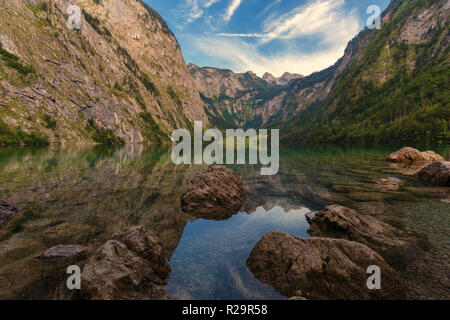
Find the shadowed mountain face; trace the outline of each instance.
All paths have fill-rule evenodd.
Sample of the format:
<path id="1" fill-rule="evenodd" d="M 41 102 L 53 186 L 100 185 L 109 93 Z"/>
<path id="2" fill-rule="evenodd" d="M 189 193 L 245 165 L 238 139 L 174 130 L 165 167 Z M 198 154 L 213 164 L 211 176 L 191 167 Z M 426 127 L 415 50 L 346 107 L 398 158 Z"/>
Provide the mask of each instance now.
<path id="1" fill-rule="evenodd" d="M 108 142 L 114 135 L 130 143 L 147 141 L 156 142 L 167 140 L 172 128 L 188 128 L 194 120 L 207 121 L 198 92 L 184 62 L 177 40 L 158 14 L 139 0 L 81 0 L 76 3 L 81 9 L 81 30 L 68 30 L 67 25 L 67 9 L 71 2 L 66 0 L 10 0 L 0 2 L 0 113 L 0 144 L 15 144 L 32 141 L 35 137 L 52 142 Z"/>
<path id="2" fill-rule="evenodd" d="M 271 107 L 266 102 L 279 94 L 286 88 L 276 82 L 270 82 L 258 77 L 257 75 L 251 72 L 241 73 L 235 73 L 229 70 L 206 67 L 202 68 L 190 63 L 188 66 L 190 72 L 196 83 L 205 106 L 205 110 L 212 123 L 222 128 L 259 127 L 270 121 L 270 116 L 266 110 Z"/>

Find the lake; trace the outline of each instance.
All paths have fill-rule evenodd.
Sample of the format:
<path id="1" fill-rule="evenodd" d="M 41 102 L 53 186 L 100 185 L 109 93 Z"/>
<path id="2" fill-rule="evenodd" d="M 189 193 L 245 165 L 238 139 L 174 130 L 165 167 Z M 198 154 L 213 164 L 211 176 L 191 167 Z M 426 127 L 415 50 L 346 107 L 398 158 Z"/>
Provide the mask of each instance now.
<path id="1" fill-rule="evenodd" d="M 450 199 L 449 188 L 428 187 L 410 175 L 414 168 L 400 167 L 383 161 L 394 148 L 349 148 L 332 146 L 312 149 L 285 150 L 280 153 L 280 172 L 274 176 L 261 176 L 258 165 L 229 166 L 241 175 L 248 199 L 241 211 L 226 221 L 216 221 L 193 218 L 181 211 L 180 199 L 194 175 L 207 167 L 203 165 L 173 165 L 168 148 L 139 145 L 128 145 L 120 147 L 94 146 L 75 146 L 34 148 L 0 147 L 0 199 L 16 203 L 23 208 L 19 215 L 0 231 L 0 298 L 44 299 L 63 298 L 67 261 L 42 261 L 34 258 L 56 244 L 79 244 L 94 249 L 100 246 L 115 233 L 134 225 L 142 225 L 155 231 L 159 236 L 173 270 L 168 280 L 167 292 L 177 299 L 285 299 L 272 288 L 259 282 L 247 269 L 245 262 L 252 248 L 268 230 L 282 230 L 297 236 L 308 237 L 305 213 L 322 209 L 329 204 L 341 204 L 355 209 L 362 214 L 369 214 L 401 229 L 417 232 L 430 243 L 429 256 L 399 270 L 406 283 L 409 295 L 416 298 L 436 298 L 449 297 Z M 377 183 L 380 178 L 397 177 L 404 182 L 397 191 L 382 190 Z M 450 159 L 450 148 L 433 148 L 447 159 Z"/>

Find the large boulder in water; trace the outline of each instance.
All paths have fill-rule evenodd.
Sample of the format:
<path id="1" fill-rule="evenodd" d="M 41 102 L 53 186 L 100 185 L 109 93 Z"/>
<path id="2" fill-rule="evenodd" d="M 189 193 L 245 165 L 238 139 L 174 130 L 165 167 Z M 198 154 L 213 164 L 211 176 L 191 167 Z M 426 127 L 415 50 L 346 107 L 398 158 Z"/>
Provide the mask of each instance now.
<path id="1" fill-rule="evenodd" d="M 428 165 L 421 169 L 416 175 L 420 180 L 427 182 L 433 185 L 446 187 L 450 187 L 450 162 L 448 161 L 446 162 L 435 162 Z"/>
<path id="2" fill-rule="evenodd" d="M 256 244 L 247 260 L 247 264 L 251 272 L 261 281 L 272 286 L 281 294 L 288 297 L 299 296 L 310 299 L 404 299 L 406 294 L 399 276 L 385 261 L 380 255 L 365 245 L 357 242 L 340 239 L 318 238 L 299 238 L 280 231 L 270 231 Z M 381 290 L 370 290 L 367 286 L 367 268 L 373 265 L 380 267 L 381 273 Z"/>
<path id="3" fill-rule="evenodd" d="M 12 203 L 7 202 L 2 200 L 0 200 L 0 229 L 1 229 L 11 220 L 15 217 L 20 210 L 20 207 Z"/>
<path id="4" fill-rule="evenodd" d="M 369 215 L 363 215 L 352 209 L 337 205 L 331 205 L 318 212 L 307 214 L 306 218 L 310 226 L 307 232 L 314 237 L 338 238 L 363 243 L 378 253 L 393 266 L 402 267 L 417 258 L 417 256 L 423 254 L 424 247 L 426 247 L 426 240 L 421 238 L 416 234 L 411 234 L 387 224 L 380 220 Z"/>
<path id="5" fill-rule="evenodd" d="M 371 216 L 360 214 L 354 210 L 349 208 L 337 205 L 331 205 L 318 212 L 307 214 L 306 218 L 310 226 L 307 232 L 314 237 L 322 237 L 337 238 L 360 242 L 367 245 L 378 252 L 382 251 L 393 246 L 401 246 L 406 243 L 402 238 L 402 232 L 395 228 Z"/>
<path id="6" fill-rule="evenodd" d="M 188 190 L 181 198 L 182 206 L 183 211 L 190 214 L 195 217 L 216 220 L 224 220 L 229 218 L 240 211 L 246 199 L 240 176 L 233 171 L 223 166 L 215 166 L 207 170 L 203 171 L 197 174 L 192 180 Z"/>
<path id="7" fill-rule="evenodd" d="M 166 280 L 172 269 L 164 257 L 163 250 L 158 237 L 152 232 L 148 231 L 143 226 L 138 226 L 114 235 L 112 240 L 107 241 L 87 262 L 83 269 L 81 280 L 81 292 L 74 297 L 77 298 L 100 300 L 159 300 L 172 299 L 165 290 Z"/>
<path id="8" fill-rule="evenodd" d="M 419 152 L 419 150 L 409 147 L 404 147 L 398 151 L 393 153 L 388 156 L 387 161 L 396 163 L 413 162 L 427 162 L 442 161 L 446 161 L 440 155 L 432 151 Z"/>

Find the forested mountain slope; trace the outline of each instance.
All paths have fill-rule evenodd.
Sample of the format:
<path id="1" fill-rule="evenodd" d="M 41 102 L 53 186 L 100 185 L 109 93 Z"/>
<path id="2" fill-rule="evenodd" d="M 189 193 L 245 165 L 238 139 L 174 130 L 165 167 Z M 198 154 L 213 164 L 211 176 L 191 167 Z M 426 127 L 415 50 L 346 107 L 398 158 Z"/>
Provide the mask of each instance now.
<path id="1" fill-rule="evenodd" d="M 302 106 L 302 110 L 289 123 L 281 122 L 274 125 L 283 128 L 283 141 L 288 144 L 330 143 L 411 143 L 416 144 L 449 143 L 450 135 L 449 40 L 450 0 L 393 0 L 383 16 L 382 30 L 364 30 L 348 46 L 346 56 L 327 71 L 336 79 L 330 82 L 330 75 L 322 73 L 328 86 L 323 87 L 318 91 L 322 99 L 317 99 L 310 104 Z M 295 101 L 286 101 L 281 108 L 286 110 L 299 108 L 300 104 Z M 317 74 L 298 81 L 297 86 L 317 75 Z M 292 98 L 299 90 L 291 86 L 292 94 L 287 95 Z M 351 60 L 344 68 L 340 68 L 344 59 Z M 353 51 L 353 55 L 347 56 L 349 51 Z"/>

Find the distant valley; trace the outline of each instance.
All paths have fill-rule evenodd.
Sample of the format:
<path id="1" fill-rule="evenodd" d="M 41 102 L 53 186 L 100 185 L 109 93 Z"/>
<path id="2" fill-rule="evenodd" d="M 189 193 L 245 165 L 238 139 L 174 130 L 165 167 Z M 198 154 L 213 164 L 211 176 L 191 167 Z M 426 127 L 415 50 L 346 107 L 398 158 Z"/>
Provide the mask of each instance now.
<path id="1" fill-rule="evenodd" d="M 260 77 L 250 71 L 242 73 L 185 63 L 178 42 L 159 14 L 142 2 L 137 0 L 103 1 L 80 0 L 76 3 L 82 8 L 82 30 L 67 30 L 65 9 L 70 2 L 64 0 L 1 1 L 0 38 L 0 144 L 83 143 L 167 143 L 174 128 L 192 128 L 193 121 L 200 120 L 209 127 L 228 128 L 272 127 L 281 129 L 282 142 L 289 145 L 324 143 L 387 144 L 391 143 L 430 144 L 446 144 L 450 140 L 449 61 L 449 20 L 450 4 L 449 0 L 393 0 L 382 16 L 382 30 L 364 30 L 349 43 L 343 57 L 331 67 L 307 76 L 287 72 L 279 78 L 267 73 Z"/>

